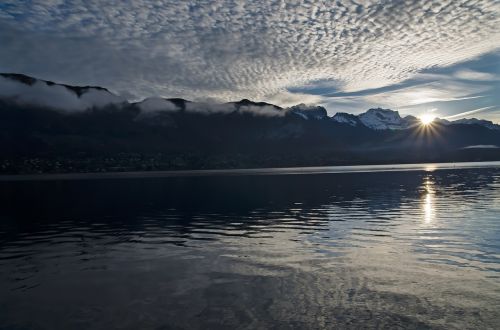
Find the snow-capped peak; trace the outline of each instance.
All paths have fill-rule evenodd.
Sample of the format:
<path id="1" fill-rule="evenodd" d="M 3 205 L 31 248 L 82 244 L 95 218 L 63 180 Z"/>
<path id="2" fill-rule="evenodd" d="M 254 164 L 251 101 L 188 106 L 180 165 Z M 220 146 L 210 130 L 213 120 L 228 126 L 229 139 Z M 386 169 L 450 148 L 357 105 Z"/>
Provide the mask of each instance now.
<path id="1" fill-rule="evenodd" d="M 375 109 L 370 109 L 366 112 L 361 114 L 358 116 L 362 123 L 366 126 L 370 128 L 378 130 L 391 129 L 403 129 L 408 127 L 408 123 L 404 119 L 400 117 L 399 112 L 388 109 L 377 108 Z"/>
<path id="2" fill-rule="evenodd" d="M 451 122 L 453 124 L 460 124 L 473 125 L 477 125 L 485 127 L 489 129 L 498 130 L 500 130 L 500 125 L 494 124 L 493 122 L 486 120 L 482 120 L 474 118 L 467 119 L 465 118 L 463 119 L 462 119 Z"/>
<path id="3" fill-rule="evenodd" d="M 409 115 L 402 118 L 397 111 L 394 111 L 389 109 L 373 108 L 364 113 L 356 116 L 348 113 L 337 113 L 332 118 L 334 121 L 347 124 L 351 126 L 365 126 L 371 129 L 381 130 L 392 129 L 390 130 L 405 129 L 419 124 L 419 119 L 413 116 Z"/>
<path id="4" fill-rule="evenodd" d="M 496 124 L 491 121 L 478 119 L 476 118 L 465 118 L 453 121 L 452 121 L 445 119 L 438 118 L 434 119 L 434 123 L 436 123 L 447 126 L 452 125 L 458 124 L 465 125 L 478 125 L 489 129 L 496 130 L 500 130 L 500 125 Z"/>
<path id="5" fill-rule="evenodd" d="M 351 126 L 357 126 L 361 123 L 359 119 L 356 115 L 351 114 L 342 112 L 338 113 L 336 113 L 331 119 L 339 123 L 343 123 L 347 124 Z"/>

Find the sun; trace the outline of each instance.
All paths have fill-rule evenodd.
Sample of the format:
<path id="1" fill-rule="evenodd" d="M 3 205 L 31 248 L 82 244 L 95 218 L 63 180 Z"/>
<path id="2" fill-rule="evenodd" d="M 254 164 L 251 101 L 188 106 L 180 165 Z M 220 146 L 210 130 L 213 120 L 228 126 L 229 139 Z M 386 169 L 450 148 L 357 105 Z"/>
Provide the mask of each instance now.
<path id="1" fill-rule="evenodd" d="M 421 115 L 419 118 L 422 124 L 426 126 L 429 125 L 434 121 L 435 117 L 433 114 L 428 113 Z"/>

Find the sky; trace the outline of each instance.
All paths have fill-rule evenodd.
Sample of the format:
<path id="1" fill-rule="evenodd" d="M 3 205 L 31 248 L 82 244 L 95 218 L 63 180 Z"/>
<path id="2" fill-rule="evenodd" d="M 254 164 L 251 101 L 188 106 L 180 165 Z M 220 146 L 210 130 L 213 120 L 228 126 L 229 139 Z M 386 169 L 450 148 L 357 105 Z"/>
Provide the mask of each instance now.
<path id="1" fill-rule="evenodd" d="M 444 118 L 455 119 L 474 117 L 500 122 L 500 0 L 452 0 L 430 1 L 391 0 L 335 1 L 291 0 L 282 1 L 260 0 L 199 0 L 195 1 L 99 0 L 3 0 L 0 4 L 0 72 L 24 73 L 38 78 L 76 85 L 95 85 L 105 87 L 121 96 L 134 101 L 149 97 L 180 97 L 197 101 L 233 101 L 245 98 L 287 106 L 301 103 L 323 105 L 331 115 L 337 112 L 361 113 L 372 107 L 388 108 L 416 116 L 428 113 Z"/>

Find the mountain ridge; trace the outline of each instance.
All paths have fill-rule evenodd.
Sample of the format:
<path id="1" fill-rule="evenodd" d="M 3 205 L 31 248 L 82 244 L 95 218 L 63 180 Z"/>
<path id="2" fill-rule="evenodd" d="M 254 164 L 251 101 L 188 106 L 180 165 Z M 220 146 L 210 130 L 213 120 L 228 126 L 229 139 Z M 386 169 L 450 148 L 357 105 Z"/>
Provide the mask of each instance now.
<path id="1" fill-rule="evenodd" d="M 37 81 L 26 81 L 32 85 L 11 80 L 0 76 L 0 154 L 0 174 L 163 170 L 226 168 L 243 168 L 411 163 L 500 160 L 500 130 L 486 122 L 478 120 L 461 121 L 457 124 L 444 120 L 437 120 L 432 125 L 424 126 L 413 116 L 401 117 L 397 111 L 375 108 L 359 115 L 338 113 L 330 117 L 323 106 L 299 105 L 284 109 L 269 103 L 245 100 L 224 103 L 194 102 L 178 98 L 148 98 L 138 102 L 129 102 L 103 89 L 85 88 L 78 94 L 64 86 Z"/>
<path id="2" fill-rule="evenodd" d="M 257 102 L 246 99 L 223 103 L 200 103 L 178 98 L 149 97 L 137 102 L 130 102 L 102 87 L 96 86 L 76 86 L 61 84 L 46 80 L 35 78 L 27 75 L 14 73 L 0 73 L 0 77 L 18 82 L 31 87 L 38 82 L 51 86 L 60 86 L 75 94 L 79 100 L 94 91 L 95 96 L 84 104 L 76 107 L 77 111 L 84 111 L 94 107 L 104 107 L 108 105 L 127 104 L 136 105 L 145 112 L 189 110 L 198 109 L 194 111 L 201 111 L 204 106 L 213 112 L 230 113 L 245 110 L 258 115 L 268 115 L 275 116 L 292 114 L 306 120 L 332 120 L 342 124 L 357 126 L 363 125 L 373 130 L 393 130 L 406 129 L 420 124 L 419 118 L 409 115 L 402 118 L 397 110 L 378 108 L 372 108 L 358 115 L 339 112 L 330 117 L 323 106 L 300 104 L 286 108 L 265 102 Z M 467 118 L 451 121 L 445 119 L 435 118 L 436 123 L 447 125 L 463 124 L 468 125 L 478 125 L 495 130 L 500 130 L 500 125 L 484 119 Z M 10 98 L 16 98 L 21 102 L 34 105 L 44 105 L 36 103 L 37 99 L 23 100 L 23 95 L 11 92 Z M 267 108 L 276 112 L 254 111 L 259 108 Z M 6 97 L 0 93 L 0 97 Z"/>

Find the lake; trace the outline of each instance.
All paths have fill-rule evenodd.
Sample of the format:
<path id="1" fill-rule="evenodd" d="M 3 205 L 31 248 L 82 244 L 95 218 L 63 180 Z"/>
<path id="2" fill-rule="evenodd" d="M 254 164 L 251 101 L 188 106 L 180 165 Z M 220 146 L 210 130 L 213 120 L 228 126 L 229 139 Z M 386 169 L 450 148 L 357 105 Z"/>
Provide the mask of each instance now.
<path id="1" fill-rule="evenodd" d="M 0 177 L 0 329 L 305 329 L 309 328 L 500 329 L 500 162 L 475 164 L 387 165 L 380 167 L 352 167 L 151 173 L 93 174 Z"/>

